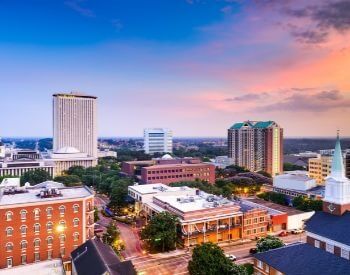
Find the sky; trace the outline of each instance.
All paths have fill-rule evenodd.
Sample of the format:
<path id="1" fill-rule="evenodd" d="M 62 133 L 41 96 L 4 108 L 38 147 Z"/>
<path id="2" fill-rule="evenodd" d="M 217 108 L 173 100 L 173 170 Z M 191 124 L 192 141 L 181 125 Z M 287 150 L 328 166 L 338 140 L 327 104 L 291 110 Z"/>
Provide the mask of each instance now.
<path id="1" fill-rule="evenodd" d="M 59 92 L 80 92 L 98 96 L 98 108 L 99 136 L 141 136 L 145 127 L 167 127 L 173 130 L 175 136 L 226 136 L 227 130 L 233 123 L 245 120 L 274 120 L 284 128 L 286 137 L 335 136 L 337 128 L 343 136 L 350 136 L 350 0 L 147 0 L 0 0 L 0 136 L 52 136 L 52 94 Z"/>

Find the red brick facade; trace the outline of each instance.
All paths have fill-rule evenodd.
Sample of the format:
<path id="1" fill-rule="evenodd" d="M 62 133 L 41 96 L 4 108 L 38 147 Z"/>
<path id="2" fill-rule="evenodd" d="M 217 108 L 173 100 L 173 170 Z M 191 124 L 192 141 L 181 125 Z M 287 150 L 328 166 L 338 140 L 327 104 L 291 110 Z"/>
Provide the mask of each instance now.
<path id="1" fill-rule="evenodd" d="M 33 262 L 62 257 L 64 261 L 68 259 L 71 251 L 93 236 L 93 196 L 85 198 L 65 200 L 56 200 L 14 205 L 0 207 L 0 214 L 1 219 L 0 228 L 0 262 L 0 268 L 4 268 Z"/>

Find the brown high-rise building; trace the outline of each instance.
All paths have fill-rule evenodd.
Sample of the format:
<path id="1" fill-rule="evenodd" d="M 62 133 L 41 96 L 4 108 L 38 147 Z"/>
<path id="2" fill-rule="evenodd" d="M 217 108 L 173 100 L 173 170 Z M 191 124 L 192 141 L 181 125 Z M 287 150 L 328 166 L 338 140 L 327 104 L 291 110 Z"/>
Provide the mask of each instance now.
<path id="1" fill-rule="evenodd" d="M 244 121 L 246 122 L 235 123 L 232 127 L 228 129 L 228 156 L 233 159 L 235 165 L 244 167 L 251 171 L 264 171 L 274 176 L 274 175 L 282 173 L 283 169 L 283 130 L 275 121 Z"/>

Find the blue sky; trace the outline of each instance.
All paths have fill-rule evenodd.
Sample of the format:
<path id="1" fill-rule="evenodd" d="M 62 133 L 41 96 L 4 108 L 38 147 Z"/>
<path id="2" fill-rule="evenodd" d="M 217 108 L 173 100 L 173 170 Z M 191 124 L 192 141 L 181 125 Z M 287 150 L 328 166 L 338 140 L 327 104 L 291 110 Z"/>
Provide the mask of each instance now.
<path id="1" fill-rule="evenodd" d="M 236 121 L 247 119 L 274 119 L 283 126 L 288 136 L 330 136 L 339 127 L 345 135 L 350 135 L 350 126 L 345 126 L 346 117 L 350 114 L 349 87 L 344 70 L 349 68 L 348 39 L 348 27 L 346 17 L 342 13 L 348 6 L 331 5 L 334 1 L 286 1 L 284 5 L 277 1 L 213 0 L 159 0 L 155 1 L 137 0 L 68 0 L 64 1 L 48 0 L 2 0 L 0 4 L 0 93 L 3 118 L 0 129 L 0 136 L 50 136 L 52 131 L 51 96 L 54 92 L 79 91 L 99 96 L 99 135 L 104 136 L 141 136 L 143 127 L 170 127 L 177 136 L 225 136 L 227 128 Z M 321 11 L 335 9 L 340 19 L 334 23 Z M 297 13 L 301 10 L 309 10 L 308 4 L 316 5 L 313 10 L 320 11 L 321 17 L 316 13 Z M 309 124 L 323 127 L 309 128 Z"/>

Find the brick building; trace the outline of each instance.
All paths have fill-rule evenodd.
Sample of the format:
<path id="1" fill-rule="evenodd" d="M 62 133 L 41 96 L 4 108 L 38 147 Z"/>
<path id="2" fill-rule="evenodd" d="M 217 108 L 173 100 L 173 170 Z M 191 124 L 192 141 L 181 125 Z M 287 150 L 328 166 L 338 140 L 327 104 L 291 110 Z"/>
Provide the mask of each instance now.
<path id="1" fill-rule="evenodd" d="M 64 262 L 68 262 L 71 251 L 93 236 L 93 226 L 94 222 L 93 215 L 94 208 L 93 201 L 94 194 L 88 187 L 62 187 L 62 185 L 54 182 L 46 182 L 36 186 L 30 187 L 14 187 L 2 189 L 0 195 L 0 215 L 2 219 L 0 226 L 0 255 L 0 268 L 5 268 L 57 258 L 62 258 Z"/>
<path id="2" fill-rule="evenodd" d="M 174 182 L 185 181 L 203 180 L 211 184 L 215 184 L 215 165 L 207 163 L 202 163 L 198 158 L 172 158 L 170 155 L 166 155 L 161 158 L 147 161 L 137 161 L 123 162 L 122 167 L 122 172 L 130 176 L 135 176 L 139 177 L 140 182 L 145 184 L 154 183 L 158 183 L 169 184 Z"/>

